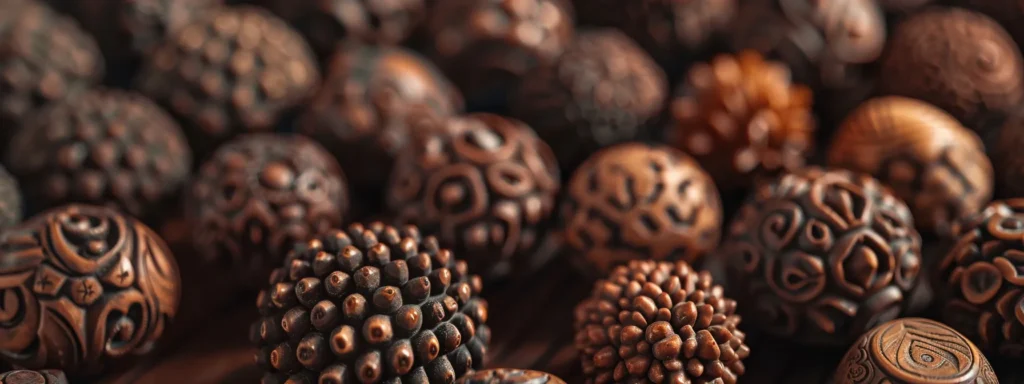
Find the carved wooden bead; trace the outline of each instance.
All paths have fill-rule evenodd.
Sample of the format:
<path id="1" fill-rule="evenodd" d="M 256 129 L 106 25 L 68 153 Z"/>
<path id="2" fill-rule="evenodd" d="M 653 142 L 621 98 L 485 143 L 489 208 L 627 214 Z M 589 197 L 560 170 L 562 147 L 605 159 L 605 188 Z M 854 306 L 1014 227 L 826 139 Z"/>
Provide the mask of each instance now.
<path id="1" fill-rule="evenodd" d="M 16 224 L 21 221 L 23 213 L 22 205 L 23 201 L 18 182 L 5 168 L 0 167 L 0 228 L 5 228 Z"/>
<path id="2" fill-rule="evenodd" d="M 984 355 L 964 336 L 944 324 L 931 320 L 919 318 L 901 318 L 881 324 L 861 336 L 848 351 L 837 369 L 833 380 L 834 384 L 854 384 L 888 382 L 912 384 L 957 383 L 970 384 L 998 384 L 998 378 Z"/>
<path id="3" fill-rule="evenodd" d="M 669 108 L 671 119 L 667 133 L 672 136 L 676 147 L 693 156 L 715 179 L 718 185 L 727 190 L 751 186 L 755 181 L 769 179 L 781 173 L 802 167 L 814 143 L 815 122 L 811 112 L 812 95 L 809 88 L 791 83 L 789 70 L 781 63 L 765 60 L 755 51 L 746 51 L 737 55 L 721 55 L 708 63 L 698 63 L 691 68 L 679 93 L 671 102 Z"/>
<path id="4" fill-rule="evenodd" d="M 748 309 L 754 324 L 765 331 L 803 344 L 816 345 L 846 345 L 867 330 L 880 323 L 896 318 L 905 311 L 911 290 L 917 286 L 922 266 L 920 237 L 914 228 L 910 209 L 878 181 L 868 176 L 841 170 L 827 171 L 812 167 L 784 175 L 775 182 L 759 186 L 729 227 L 729 236 L 720 253 L 728 265 L 731 287 L 739 299 L 759 304 Z"/>
<path id="5" fill-rule="evenodd" d="M 669 262 L 645 260 L 634 260 L 625 265 L 614 268 L 609 275 L 595 283 L 593 294 L 575 307 L 575 345 L 580 353 L 584 375 L 588 383 L 613 383 L 638 382 L 671 383 L 693 382 L 734 384 L 745 371 L 743 360 L 749 356 L 749 348 L 744 344 L 745 334 L 737 328 L 740 322 L 735 301 L 724 296 L 722 287 L 713 283 L 710 273 L 696 271 L 684 261 Z"/>
<path id="6" fill-rule="evenodd" d="M 640 259 L 696 261 L 717 246 L 722 222 L 722 210 L 719 193 L 709 175 L 689 156 L 672 148 L 634 143 L 627 143 L 607 148 L 595 154 L 576 170 L 569 182 L 560 214 L 564 241 L 576 265 L 586 273 L 607 273 L 617 264 Z"/>
<path id="7" fill-rule="evenodd" d="M 569 172 L 599 149 L 616 143 L 638 139 L 647 123 L 661 111 L 667 92 L 665 74 L 650 57 L 625 35 L 613 28 L 580 32 L 555 65 L 542 67 L 530 72 L 510 99 L 510 115 L 521 119 L 536 131 L 540 137 L 552 147 L 563 171 Z"/>
<path id="8" fill-rule="evenodd" d="M 891 41 L 888 54 L 883 60 L 879 85 L 883 93 L 910 97 L 926 101 L 947 111 L 969 127 L 979 131 L 985 128 L 985 120 L 997 117 L 1017 107 L 1024 99 L 1024 66 L 1020 50 L 1004 29 L 993 20 L 982 14 L 958 8 L 938 8 L 914 14 L 898 26 Z"/>
<path id="9" fill-rule="evenodd" d="M 206 262 L 227 267 L 236 280 L 249 286 L 264 280 L 266 272 L 279 264 L 294 242 L 307 240 L 318 233 L 339 225 L 348 209 L 348 194 L 344 176 L 336 162 L 322 147 L 309 139 L 297 135 L 251 134 L 241 136 L 219 148 L 199 170 L 185 196 L 185 212 L 192 229 L 194 246 Z M 295 273 L 314 268 L 298 265 Z"/>
<path id="10" fill-rule="evenodd" d="M 180 283 L 176 261 L 164 242 L 148 227 L 112 209 L 85 205 L 68 205 L 42 213 L 0 234 L 0 278 L 0 292 L 5 299 L 4 311 L 9 320 L 1 323 L 0 357 L 17 366 L 30 369 L 57 368 L 74 377 L 97 374 L 104 365 L 129 355 L 149 352 L 176 313 L 180 295 Z"/>
<path id="11" fill-rule="evenodd" d="M 526 258 L 544 241 L 560 184 L 559 169 L 550 148 L 525 125 L 520 122 L 495 115 L 479 113 L 445 119 L 434 132 L 398 157 L 388 189 L 388 206 L 399 222 L 416 224 L 426 231 L 437 234 L 442 244 L 450 247 L 467 261 L 474 272 L 490 277 L 498 277 L 527 270 L 531 263 Z"/>
<path id="12" fill-rule="evenodd" d="M 829 165 L 870 174 L 891 187 L 897 196 L 909 205 L 918 227 L 922 232 L 943 234 L 952 222 L 980 210 L 992 197 L 993 171 L 980 139 L 951 116 L 940 109 L 921 101 L 897 96 L 890 96 L 869 100 L 853 112 L 834 135 L 828 158 Z"/>
<path id="13" fill-rule="evenodd" d="M 66 376 L 62 371 L 56 370 L 43 370 L 39 371 L 23 370 L 17 370 L 0 373 L 0 384 L 69 384 Z"/>
<path id="14" fill-rule="evenodd" d="M 298 289 L 280 293 L 294 297 L 289 300 L 257 300 L 262 319 L 253 325 L 252 342 L 262 351 L 257 353 L 257 362 L 265 371 L 264 383 L 283 383 L 289 380 L 327 383 L 354 382 L 451 382 L 483 366 L 490 335 L 487 325 L 487 302 L 479 297 L 482 283 L 478 276 L 468 274 L 465 262 L 455 258 L 449 250 L 440 247 L 435 237 L 422 237 L 416 227 L 395 228 L 378 223 L 354 224 L 343 230 L 329 230 L 307 242 L 296 244 L 260 296 L 277 295 L 277 285 L 299 286 L 303 281 L 319 281 L 318 287 L 339 287 L 315 304 L 303 300 Z M 286 272 L 293 263 L 312 263 L 332 256 L 335 261 L 317 270 L 307 269 L 294 273 Z M 352 308 L 349 316 L 337 317 L 325 308 Z M 352 284 L 342 282 L 342 276 L 365 276 Z M 419 290 L 424 283 L 430 295 L 407 294 Z M 444 284 L 432 282 L 432 276 L 445 275 Z M 351 304 L 366 302 L 367 295 L 374 296 L 373 304 Z"/>
<path id="15" fill-rule="evenodd" d="M 76 99 L 55 105 L 42 111 L 23 125 L 14 136 L 7 151 L 6 163 L 13 174 L 21 180 L 30 206 L 36 209 L 53 207 L 71 202 L 113 206 L 139 218 L 148 218 L 172 200 L 184 186 L 192 165 L 192 155 L 181 129 L 171 117 L 151 101 L 133 92 L 109 90 L 93 90 Z"/>
<path id="16" fill-rule="evenodd" d="M 566 384 L 563 380 L 550 374 L 542 372 L 522 369 L 511 369 L 499 368 L 495 369 L 481 370 L 465 376 L 456 381 L 456 384 Z"/>

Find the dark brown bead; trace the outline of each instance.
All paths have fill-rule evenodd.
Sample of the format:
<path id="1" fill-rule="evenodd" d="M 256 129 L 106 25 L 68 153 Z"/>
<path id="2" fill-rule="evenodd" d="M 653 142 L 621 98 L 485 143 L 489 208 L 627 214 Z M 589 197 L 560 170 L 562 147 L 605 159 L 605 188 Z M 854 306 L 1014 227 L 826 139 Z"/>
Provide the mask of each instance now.
<path id="1" fill-rule="evenodd" d="M 161 239 L 145 225 L 111 209 L 84 205 L 68 205 L 42 213 L 0 234 L 0 275 L 0 294 L 4 298 L 4 322 L 0 323 L 0 350 L 5 351 L 2 358 L 17 366 L 32 369 L 51 368 L 64 370 L 69 376 L 76 377 L 98 373 L 104 365 L 132 354 L 140 354 L 150 351 L 175 315 L 180 297 L 180 284 L 178 270 L 174 257 Z"/>
<path id="2" fill-rule="evenodd" d="M 933 0 L 878 0 L 879 5 L 888 12 L 901 12 L 908 13 L 919 9 L 930 4 Z M 980 0 L 983 2 L 990 2 L 993 0 Z M 1009 1 L 1016 1 L 1014 0 L 1006 0 Z"/>
<path id="3" fill-rule="evenodd" d="M 420 127 L 415 121 L 417 114 L 428 113 L 433 116 L 446 117 L 462 109 L 462 100 L 454 86 L 430 63 L 415 53 L 402 48 L 355 45 L 349 45 L 335 54 L 327 71 L 325 82 L 311 102 L 296 126 L 298 132 L 314 138 L 336 156 L 356 191 L 377 195 L 381 195 L 396 156 L 407 147 L 413 130 Z"/>
<path id="4" fill-rule="evenodd" d="M 564 0 L 445 0 L 434 6 L 427 21 L 427 49 L 434 60 L 461 90 L 470 104 L 491 107 L 504 104 L 507 96 L 529 71 L 537 67 L 551 65 L 563 52 L 573 39 L 573 16 L 571 6 Z"/>
<path id="5" fill-rule="evenodd" d="M 455 384 L 565 384 L 565 381 L 553 375 L 546 373 L 537 371 L 520 369 L 510 369 L 499 368 L 478 371 L 459 379 Z"/>
<path id="6" fill-rule="evenodd" d="M 867 332 L 850 348 L 837 369 L 833 380 L 834 384 L 847 384 L 881 382 L 895 382 L 909 384 L 958 383 L 971 384 L 999 384 L 998 378 L 984 355 L 965 337 L 948 326 L 932 320 L 917 318 L 903 318 L 884 323 Z"/>
<path id="7" fill-rule="evenodd" d="M 21 180 L 30 206 L 39 209 L 48 208 L 71 202 L 113 206 L 137 217 L 146 217 L 163 207 L 184 187 L 192 165 L 191 151 L 180 128 L 169 115 L 149 100 L 135 93 L 111 90 L 93 90 L 76 99 L 54 105 L 42 111 L 26 122 L 14 136 L 7 151 L 6 163 L 13 174 Z"/>
<path id="8" fill-rule="evenodd" d="M 1004 198 L 1017 197 L 1024 197 L 1024 153 L 1021 153 L 1021 148 L 1024 148 L 1024 113 L 1014 113 L 997 131 L 995 144 L 991 146 L 989 153 L 995 170 L 996 196 Z"/>
<path id="9" fill-rule="evenodd" d="M 601 148 L 617 143 L 640 138 L 647 123 L 661 111 L 667 91 L 665 74 L 650 57 L 625 35 L 613 28 L 580 32 L 555 65 L 541 67 L 529 73 L 511 97 L 510 115 L 523 121 L 537 132 L 540 137 L 551 146 L 564 172 L 571 172 L 590 155 Z"/>
<path id="10" fill-rule="evenodd" d="M 738 6 L 750 0 L 694 0 L 682 2 L 671 0 L 618 0 L 606 8 L 583 12 L 609 12 L 608 19 L 617 21 L 612 24 L 618 27 L 642 46 L 657 60 L 671 67 L 680 64 L 680 58 L 704 54 L 720 34 L 726 31 L 736 14 Z M 594 7 L 590 4 L 579 7 Z"/>
<path id="11" fill-rule="evenodd" d="M 398 157 L 388 191 L 388 206 L 402 222 L 416 224 L 425 231 L 437 234 L 441 244 L 452 247 L 454 253 L 465 259 L 475 272 L 495 277 L 529 269 L 531 262 L 526 259 L 546 238 L 545 234 L 554 208 L 560 180 L 558 166 L 549 147 L 521 122 L 490 114 L 471 114 L 446 119 L 433 135 L 421 140 Z M 430 274 L 434 290 L 448 288 L 439 285 Z"/>
<path id="12" fill-rule="evenodd" d="M 280 120 L 311 96 L 319 80 L 319 73 L 313 56 L 303 39 L 283 21 L 261 8 L 240 6 L 216 8 L 180 27 L 149 56 L 136 82 L 140 90 L 166 108 L 182 122 L 191 146 L 200 157 L 206 156 L 218 145 L 241 133 L 273 131 Z"/>
<path id="13" fill-rule="evenodd" d="M 745 334 L 737 328 L 741 319 L 736 313 L 736 302 L 723 296 L 723 288 L 713 283 L 710 273 L 695 271 L 688 263 L 681 261 L 670 262 L 646 260 L 631 260 L 626 265 L 615 267 L 606 277 L 595 284 L 592 295 L 575 308 L 575 344 L 581 355 L 583 371 L 588 383 L 662 382 L 690 382 L 735 384 L 745 370 L 743 360 L 749 356 L 749 348 L 744 344 Z"/>
<path id="14" fill-rule="evenodd" d="M 391 261 L 368 257 L 356 260 L 351 264 L 335 263 L 321 286 L 335 285 L 328 281 L 337 273 L 355 277 L 368 268 L 381 272 L 381 281 L 396 281 L 396 276 L 405 274 L 410 277 L 405 283 L 378 288 L 372 302 L 367 302 L 362 289 L 356 284 L 345 285 L 338 294 L 312 305 L 299 300 L 259 301 L 258 306 L 263 320 L 257 322 L 259 328 L 283 317 L 282 324 L 313 324 L 296 333 L 288 342 L 258 334 L 254 341 L 258 349 L 276 351 L 286 364 L 276 363 L 274 358 L 263 359 L 258 352 L 256 362 L 266 371 L 270 382 L 283 382 L 297 375 L 328 383 L 356 380 L 363 382 L 450 382 L 483 366 L 490 334 L 486 324 L 486 302 L 480 296 L 479 286 L 469 288 L 465 300 L 453 298 L 454 292 L 425 297 L 402 296 L 414 282 L 427 277 L 423 269 L 402 268 L 420 255 L 428 256 L 428 271 L 444 271 L 454 283 L 469 286 L 476 276 L 468 275 L 455 258 L 441 255 L 449 251 L 435 248 L 436 238 L 423 238 L 415 227 L 396 228 L 377 223 L 367 225 L 353 224 L 346 231 L 331 230 L 305 243 L 296 244 L 279 270 L 283 270 L 296 261 L 310 262 L 324 254 L 334 255 L 337 260 L 342 260 L 344 252 L 368 254 L 385 252 L 391 255 Z M 298 284 L 309 279 L 321 279 L 311 270 L 304 270 L 296 276 L 275 272 L 263 295 L 276 290 L 275 284 Z M 436 323 L 425 324 L 420 308 L 437 304 L 444 314 Z M 331 310 L 322 308 L 339 308 L 347 315 L 343 319 L 337 316 L 329 326 L 324 322 Z M 383 297 L 392 297 L 405 306 L 381 305 Z"/>
<path id="15" fill-rule="evenodd" d="M 708 63 L 698 63 L 692 66 L 679 91 L 669 104 L 670 120 L 667 132 L 676 147 L 693 156 L 714 177 L 717 184 L 724 190 L 733 190 L 750 186 L 759 181 L 769 180 L 781 173 L 798 169 L 804 165 L 814 143 L 815 122 L 811 112 L 812 95 L 809 88 L 791 83 L 789 70 L 780 62 L 766 61 L 756 51 L 746 51 L 736 55 L 720 55 Z"/>
<path id="16" fill-rule="evenodd" d="M 68 380 L 63 372 L 58 370 L 43 370 L 39 371 L 21 370 L 0 373 L 0 384 L 68 384 Z"/>
<path id="17" fill-rule="evenodd" d="M 5 168 L 0 167 L 0 228 L 4 228 L 9 227 L 18 223 L 22 220 L 23 210 L 22 206 L 23 201 L 18 182 Z"/>
<path id="18" fill-rule="evenodd" d="M 949 112 L 971 129 L 982 131 L 987 120 L 999 117 L 1017 107 L 1024 99 L 1024 66 L 1020 50 L 1004 29 L 993 20 L 982 14 L 958 8 L 937 8 L 914 14 L 898 26 L 891 40 L 887 55 L 883 60 L 879 85 L 880 91 L 886 94 L 906 96 L 926 101 Z"/>
<path id="19" fill-rule="evenodd" d="M 219 148 L 200 169 L 186 195 L 185 210 L 193 231 L 193 244 L 206 261 L 223 267 L 246 286 L 263 285 L 268 271 L 278 265 L 295 242 L 307 240 L 341 223 L 348 208 L 348 194 L 345 178 L 335 160 L 320 145 L 300 135 L 250 134 L 241 136 Z M 330 296 L 337 287 L 330 284 L 342 284 L 350 279 L 339 279 L 326 282 L 325 292 Z M 309 266 L 289 271 L 310 275 L 315 269 L 307 264 L 315 261 L 313 257 L 301 264 Z M 290 288 L 285 297 L 295 297 Z M 309 296 L 309 303 L 315 304 L 316 300 Z"/>
<path id="20" fill-rule="evenodd" d="M 587 273 L 605 274 L 617 264 L 639 259 L 696 261 L 718 244 L 722 219 L 720 196 L 710 176 L 689 156 L 669 147 L 627 143 L 611 147 L 598 152 L 580 166 L 569 181 L 560 214 L 564 241 L 577 266 Z"/>
<path id="21" fill-rule="evenodd" d="M 759 186 L 729 227 L 729 237 L 723 245 L 721 254 L 730 271 L 730 287 L 739 299 L 759 304 L 749 308 L 749 319 L 762 330 L 806 345 L 847 345 L 859 335 L 878 324 L 895 318 L 905 312 L 911 292 L 918 284 L 922 268 L 921 239 L 915 228 L 909 208 L 878 181 L 868 176 L 841 170 L 824 170 L 812 167 L 784 175 L 775 182 Z"/>

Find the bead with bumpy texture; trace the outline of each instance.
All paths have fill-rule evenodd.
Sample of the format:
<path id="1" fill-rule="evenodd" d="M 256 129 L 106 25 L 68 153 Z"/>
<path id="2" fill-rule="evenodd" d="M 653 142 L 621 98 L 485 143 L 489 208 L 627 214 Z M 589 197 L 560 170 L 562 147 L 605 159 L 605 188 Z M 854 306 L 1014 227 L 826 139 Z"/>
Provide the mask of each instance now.
<path id="1" fill-rule="evenodd" d="M 993 171 L 980 139 L 970 130 L 962 126 L 957 120 L 940 109 L 921 101 L 897 96 L 888 96 L 870 100 L 858 107 L 845 121 L 834 135 L 828 158 L 829 165 L 872 175 L 893 189 L 896 195 L 909 204 L 918 228 L 924 233 L 944 234 L 952 222 L 980 210 L 992 196 Z"/>
<path id="2" fill-rule="evenodd" d="M 63 372 L 56 370 L 43 370 L 39 371 L 21 370 L 0 373 L 0 384 L 68 384 L 66 376 Z"/>
<path id="3" fill-rule="evenodd" d="M 416 224 L 425 231 L 438 234 L 441 244 L 451 248 L 468 262 L 472 270 L 489 278 L 527 271 L 532 263 L 526 259 L 542 242 L 554 209 L 560 181 L 558 166 L 549 147 L 521 122 L 494 115 L 480 113 L 447 119 L 427 138 L 399 156 L 393 171 L 388 191 L 388 206 L 399 222 Z"/>
<path id="4" fill-rule="evenodd" d="M 340 225 L 348 207 L 348 193 L 344 176 L 336 162 L 321 146 L 303 136 L 278 134 L 252 134 L 241 136 L 219 148 L 198 171 L 185 198 L 185 215 L 193 231 L 193 245 L 206 262 L 224 267 L 248 286 L 261 283 L 269 270 L 276 267 L 295 242 L 305 241 L 323 231 Z"/>
<path id="5" fill-rule="evenodd" d="M 267 371 L 263 383 L 306 382 L 335 383 L 349 382 L 420 383 L 451 383 L 459 377 L 483 366 L 490 335 L 487 325 L 487 302 L 479 296 L 483 284 L 478 276 L 468 274 L 467 265 L 448 250 L 439 247 L 437 239 L 431 236 L 423 237 L 415 227 L 396 228 L 377 223 L 367 225 L 353 224 L 346 230 L 331 230 L 304 244 L 297 244 L 280 267 L 271 274 L 269 287 L 258 295 L 257 303 L 262 319 L 252 325 L 250 337 L 258 349 L 256 362 Z"/>
<path id="6" fill-rule="evenodd" d="M 11 172 L 21 180 L 30 207 L 38 210 L 72 202 L 114 206 L 136 217 L 147 218 L 176 197 L 187 181 L 192 164 L 191 151 L 179 126 L 169 115 L 149 100 L 135 93 L 111 90 L 93 90 L 79 98 L 55 105 L 39 113 L 25 123 L 12 139 L 7 152 L 6 162 Z"/>
<path id="7" fill-rule="evenodd" d="M 18 181 L 4 168 L 0 166 L 0 229 L 15 225 L 21 221 L 23 213 L 22 202 L 23 202 Z"/>
<path id="8" fill-rule="evenodd" d="M 30 369 L 59 368 L 74 378 L 98 373 L 104 365 L 133 354 L 142 354 L 150 351 L 175 315 L 180 297 L 180 282 L 176 263 L 166 244 L 150 228 L 112 209 L 85 205 L 68 205 L 42 213 L 0 234 L 0 296 L 5 298 L 4 310 L 8 320 L 0 324 L 0 357 L 17 366 Z"/>
<path id="9" fill-rule="evenodd" d="M 146 95 L 165 107 L 182 122 L 192 147 L 200 157 L 206 156 L 218 145 L 241 133 L 272 131 L 280 120 L 309 97 L 319 83 L 319 73 L 313 55 L 301 36 L 280 19 L 260 8 L 240 6 L 217 8 L 183 26 L 161 45 L 155 49 L 140 73 L 136 86 Z"/>
<path id="10" fill-rule="evenodd" d="M 610 29 L 580 32 L 555 65 L 542 67 L 530 72 L 510 99 L 510 115 L 522 120 L 553 148 L 563 171 L 569 172 L 599 149 L 616 143 L 638 139 L 647 122 L 660 112 L 666 97 L 667 89 L 665 74 L 649 56 L 620 31 Z"/>
<path id="11" fill-rule="evenodd" d="M 925 11 L 911 16 L 898 26 L 890 42 L 889 52 L 883 60 L 879 86 L 882 93 L 909 97 L 926 101 L 947 111 L 973 130 L 984 130 L 986 120 L 997 117 L 1017 107 L 1024 99 L 1024 66 L 1020 50 L 1004 29 L 988 16 L 971 11 L 954 8 L 940 8 Z"/>
<path id="12" fill-rule="evenodd" d="M 922 265 L 920 237 L 914 228 L 910 210 L 878 181 L 867 176 L 840 170 L 827 171 L 812 167 L 782 176 L 775 182 L 759 186 L 729 227 L 729 238 L 723 245 L 721 254 L 728 266 L 731 287 L 738 299 L 753 302 L 748 315 L 758 327 L 773 334 L 807 345 L 846 345 L 862 333 L 880 323 L 893 319 L 905 312 L 911 291 L 917 286 Z"/>
<path id="13" fill-rule="evenodd" d="M 455 383 L 458 384 L 566 384 L 563 380 L 550 374 L 537 371 L 518 369 L 512 369 L 498 368 L 478 371 L 468 375 L 464 376 Z"/>
<path id="14" fill-rule="evenodd" d="M 955 383 L 960 384 L 998 384 L 998 380 L 991 366 L 975 345 L 951 328 L 936 321 L 919 318 L 901 318 L 882 324 L 862 335 L 846 354 L 835 372 L 833 383 L 840 384 L 894 383 L 917 384 Z"/>
<path id="15" fill-rule="evenodd" d="M 694 263 L 718 244 L 723 214 L 719 194 L 709 175 L 689 156 L 672 148 L 634 143 L 625 143 L 605 149 L 595 154 L 576 170 L 569 182 L 560 215 L 564 241 L 577 267 L 589 274 L 604 274 L 617 264 L 639 259 L 670 260 L 681 259 Z"/>
<path id="16" fill-rule="evenodd" d="M 685 382 L 734 384 L 745 371 L 743 360 L 749 356 L 749 348 L 744 344 L 745 334 L 737 328 L 742 318 L 736 314 L 737 302 L 724 296 L 722 287 L 713 283 L 710 273 L 696 271 L 686 262 L 665 262 L 633 260 L 624 266 L 616 267 L 607 277 L 595 283 L 592 295 L 575 308 L 575 344 L 580 353 L 586 383 L 617 383 L 632 382 L 677 383 Z"/>

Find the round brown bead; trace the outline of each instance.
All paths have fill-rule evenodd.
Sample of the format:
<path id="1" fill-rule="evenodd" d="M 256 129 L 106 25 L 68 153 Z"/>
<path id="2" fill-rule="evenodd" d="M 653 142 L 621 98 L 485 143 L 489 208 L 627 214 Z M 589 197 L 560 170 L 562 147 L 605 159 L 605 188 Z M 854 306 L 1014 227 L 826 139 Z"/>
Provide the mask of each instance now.
<path id="1" fill-rule="evenodd" d="M 170 38 L 154 50 L 141 72 L 136 85 L 145 94 L 165 107 L 182 122 L 192 148 L 201 156 L 207 155 L 218 145 L 241 133 L 272 131 L 280 120 L 309 97 L 319 83 L 319 73 L 313 55 L 301 36 L 281 20 L 261 8 L 240 6 L 217 8 L 179 28 Z"/>
<path id="2" fill-rule="evenodd" d="M 680 2 L 672 0 L 619 0 L 604 11 L 597 9 L 587 12 L 616 12 L 607 14 L 608 19 L 617 21 L 613 23 L 642 46 L 657 60 L 668 65 L 678 64 L 679 58 L 705 53 L 715 39 L 728 29 L 736 14 L 738 5 L 749 0 L 701 0 Z M 581 7 L 594 7 L 589 4 Z"/>
<path id="3" fill-rule="evenodd" d="M 224 266 L 248 286 L 263 281 L 268 271 L 278 265 L 294 242 L 304 241 L 325 230 L 340 225 L 349 203 L 345 178 L 336 162 L 323 148 L 307 138 L 296 135 L 252 134 L 241 136 L 219 148 L 199 170 L 185 198 L 185 213 L 193 231 L 192 242 L 206 261 Z"/>
<path id="4" fill-rule="evenodd" d="M 757 304 L 748 309 L 755 325 L 768 332 L 800 343 L 814 345 L 846 345 L 867 330 L 904 313 L 912 290 L 917 286 L 922 265 L 920 237 L 914 228 L 910 210 L 878 181 L 867 176 L 840 170 L 826 171 L 812 167 L 782 176 L 775 183 L 760 185 L 729 227 L 729 238 L 723 245 L 722 254 L 730 272 L 730 283 L 738 298 Z"/>
<path id="5" fill-rule="evenodd" d="M 667 92 L 665 74 L 649 56 L 621 32 L 610 28 L 580 32 L 555 65 L 538 68 L 527 76 L 511 98 L 510 105 L 511 115 L 522 120 L 535 130 L 541 138 L 553 148 L 562 170 L 568 172 L 574 169 L 590 155 L 601 148 L 617 143 L 639 138 L 645 125 L 661 111 Z"/>
<path id="6" fill-rule="evenodd" d="M 895 96 L 870 99 L 853 112 L 834 135 L 828 158 L 830 165 L 870 174 L 891 187 L 897 196 L 909 205 L 918 228 L 923 232 L 942 234 L 947 231 L 951 222 L 979 211 L 992 197 L 993 171 L 980 139 L 971 131 L 963 127 L 957 120 L 940 109 L 918 100 Z"/>
<path id="7" fill-rule="evenodd" d="M 54 370 L 43 370 L 39 371 L 23 370 L 17 370 L 0 373 L 0 384 L 68 384 L 68 380 L 62 371 Z"/>
<path id="8" fill-rule="evenodd" d="M 48 208 L 71 202 L 106 205 L 118 208 L 136 217 L 148 217 L 174 198 L 187 181 L 192 164 L 191 151 L 179 126 L 169 115 L 149 100 L 135 93 L 110 90 L 93 90 L 76 99 L 55 105 L 42 111 L 26 122 L 13 138 L 7 151 L 6 163 L 12 173 L 21 180 L 30 206 L 37 209 Z"/>
<path id="9" fill-rule="evenodd" d="M 990 18 L 979 13 L 957 8 L 938 8 L 914 14 L 898 26 L 890 42 L 889 52 L 883 60 L 879 86 L 882 93 L 910 97 L 926 101 L 947 111 L 974 130 L 983 130 L 985 120 L 1015 109 L 1024 99 L 1024 66 L 1020 50 L 1004 29 Z"/>
<path id="10" fill-rule="evenodd" d="M 506 97 L 531 69 L 552 64 L 573 40 L 573 15 L 570 5 L 564 0 L 450 0 L 437 2 L 427 20 L 427 49 L 434 60 L 461 90 L 470 104 L 486 106 L 503 105 Z"/>
<path id="11" fill-rule="evenodd" d="M 525 269 L 529 263 L 524 258 L 531 254 L 544 239 L 559 187 L 559 169 L 549 147 L 521 122 L 494 115 L 480 113 L 446 119 L 432 135 L 398 157 L 388 189 L 388 206 L 399 222 L 416 224 L 425 231 L 437 234 L 441 242 L 466 259 L 474 271 L 489 277 L 499 277 Z"/>
<path id="12" fill-rule="evenodd" d="M 251 340 L 260 350 L 256 356 L 257 363 L 266 370 L 263 383 L 308 382 L 334 383 L 349 382 L 451 382 L 473 370 L 482 368 L 491 334 L 487 326 L 487 302 L 479 296 L 483 282 L 478 276 L 468 274 L 467 264 L 439 246 L 436 237 L 422 237 L 415 227 L 397 228 L 374 223 L 367 225 L 353 224 L 346 230 L 330 230 L 303 244 L 296 244 L 281 266 L 271 274 L 268 288 L 259 294 L 257 303 L 262 319 L 252 325 Z"/>
<path id="13" fill-rule="evenodd" d="M 22 205 L 23 201 L 18 182 L 5 168 L 0 167 L 0 228 L 5 228 L 16 224 L 21 221 L 23 213 Z"/>
<path id="14" fill-rule="evenodd" d="M 597 153 L 580 166 L 569 181 L 560 214 L 564 241 L 577 266 L 587 273 L 605 274 L 617 264 L 639 259 L 696 261 L 718 245 L 723 214 L 719 195 L 709 175 L 690 157 L 672 148 L 634 143 L 627 143 L 607 148 Z"/>
<path id="15" fill-rule="evenodd" d="M 532 370 L 499 368 L 478 371 L 464 376 L 457 381 L 456 384 L 566 384 L 563 380 L 550 374 Z"/>
<path id="16" fill-rule="evenodd" d="M 1017 42 L 1019 47 L 1020 42 L 1024 42 L 1024 4 L 1017 0 L 953 0 L 946 3 L 959 7 L 965 8 L 982 13 L 998 21 Z"/>
<path id="17" fill-rule="evenodd" d="M 812 95 L 809 88 L 791 83 L 789 70 L 781 63 L 765 60 L 755 51 L 746 51 L 737 55 L 720 55 L 709 63 L 699 63 L 692 66 L 679 93 L 671 102 L 669 107 L 671 119 L 667 130 L 676 147 L 693 156 L 715 179 L 718 185 L 727 190 L 751 186 L 755 181 L 769 179 L 781 173 L 802 167 L 814 143 L 815 122 L 811 112 Z"/>
<path id="18" fill-rule="evenodd" d="M 298 132 L 314 138 L 328 149 L 337 158 L 355 190 L 380 195 L 387 181 L 396 156 L 408 146 L 414 129 L 419 127 L 415 120 L 419 113 L 427 113 L 439 117 L 446 117 L 462 109 L 462 97 L 451 83 L 429 62 L 415 53 L 402 48 L 359 45 L 350 45 L 338 51 L 332 60 L 324 83 L 297 124 Z"/>
<path id="19" fill-rule="evenodd" d="M 5 321 L 0 324 L 2 358 L 17 366 L 30 369 L 59 368 L 74 377 L 98 373 L 105 364 L 132 354 L 146 353 L 152 348 L 176 313 L 180 295 L 180 282 L 175 259 L 162 240 L 149 227 L 111 209 L 84 205 L 69 205 L 42 213 L 0 234 L 0 247 L 6 251 L 0 254 L 0 292 L 5 299 Z"/>
<path id="20" fill-rule="evenodd" d="M 884 323 L 862 335 L 846 354 L 836 371 L 833 384 L 845 384 L 891 382 L 915 384 L 998 384 L 998 379 L 986 358 L 966 337 L 947 326 L 932 320 L 917 318 L 901 318 Z"/>
<path id="21" fill-rule="evenodd" d="M 743 360 L 749 356 L 749 348 L 744 344 L 745 334 L 737 328 L 741 319 L 735 314 L 737 306 L 735 301 L 724 296 L 722 287 L 713 283 L 710 273 L 695 271 L 686 261 L 662 262 L 647 260 L 633 260 L 626 265 L 617 267 L 605 278 L 596 282 L 592 294 L 575 308 L 575 345 L 580 352 L 584 376 L 588 383 L 637 382 L 672 383 L 690 382 L 735 384 L 745 370 Z"/>

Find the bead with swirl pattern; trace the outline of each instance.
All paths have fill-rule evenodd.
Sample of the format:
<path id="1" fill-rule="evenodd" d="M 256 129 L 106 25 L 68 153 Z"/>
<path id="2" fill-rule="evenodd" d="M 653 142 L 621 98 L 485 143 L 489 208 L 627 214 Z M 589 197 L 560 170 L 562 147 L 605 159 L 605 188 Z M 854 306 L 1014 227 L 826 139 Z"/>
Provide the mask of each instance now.
<path id="1" fill-rule="evenodd" d="M 530 370 L 498 368 L 494 369 L 481 370 L 465 376 L 458 380 L 455 384 L 566 384 L 563 380 L 553 375 L 543 372 Z"/>
<path id="2" fill-rule="evenodd" d="M 920 237 L 914 228 L 910 209 L 878 181 L 868 176 L 841 170 L 827 170 L 811 167 L 782 176 L 774 182 L 758 186 L 729 227 L 729 238 L 723 245 L 721 254 L 727 262 L 731 286 L 737 298 L 753 304 L 747 307 L 754 324 L 767 332 L 809 345 L 844 345 L 875 325 L 896 318 L 906 310 L 911 291 L 917 286 L 922 266 Z"/>
<path id="3" fill-rule="evenodd" d="M 0 235 L 0 294 L 5 304 L 0 313 L 0 356 L 14 365 L 31 369 L 52 368 L 63 369 L 71 378 L 98 373 L 106 363 L 133 354 L 145 353 L 152 348 L 176 313 L 180 295 L 180 283 L 176 261 L 163 240 L 143 224 L 112 209 L 85 205 L 68 205 L 42 213 Z"/>
<path id="4" fill-rule="evenodd" d="M 39 371 L 21 370 L 0 373 L 0 384 L 68 384 L 66 376 L 62 371 L 56 370 L 43 370 Z"/>

